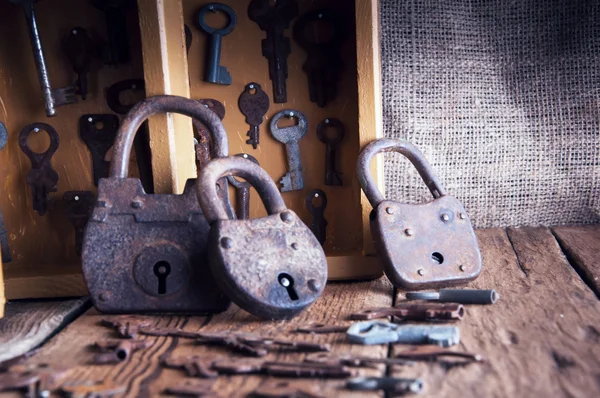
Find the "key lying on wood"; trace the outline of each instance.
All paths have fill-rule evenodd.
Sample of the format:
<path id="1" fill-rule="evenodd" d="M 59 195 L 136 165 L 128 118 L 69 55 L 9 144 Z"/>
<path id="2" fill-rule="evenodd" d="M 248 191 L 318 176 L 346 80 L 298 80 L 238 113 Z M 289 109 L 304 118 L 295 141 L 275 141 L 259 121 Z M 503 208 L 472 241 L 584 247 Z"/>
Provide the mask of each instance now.
<path id="1" fill-rule="evenodd" d="M 293 363 L 266 361 L 254 360 L 250 361 L 241 359 L 231 360 L 214 361 L 212 368 L 221 374 L 235 375 L 244 374 L 263 374 L 275 377 L 306 378 L 344 378 L 352 376 L 353 372 L 346 367 L 338 364 L 318 363 Z"/>
<path id="2" fill-rule="evenodd" d="M 475 362 L 481 362 L 485 360 L 481 355 L 467 352 L 456 351 L 452 351 L 448 349 L 441 349 L 437 347 L 427 346 L 417 346 L 395 354 L 395 358 L 417 360 L 436 360 L 443 357 L 463 358 Z"/>
<path id="3" fill-rule="evenodd" d="M 423 381 L 420 379 L 410 379 L 387 377 L 356 377 L 346 381 L 346 389 L 357 391 L 374 391 L 381 390 L 392 396 L 395 395 L 410 393 L 420 393 L 423 388 Z"/>
<path id="4" fill-rule="evenodd" d="M 304 361 L 308 363 L 325 363 L 333 365 L 339 365 L 351 367 L 372 367 L 377 364 L 394 365 L 406 365 L 413 366 L 414 362 L 398 358 L 380 358 L 360 357 L 349 355 L 342 355 L 338 356 L 327 353 L 315 353 L 307 356 Z"/>
<path id="5" fill-rule="evenodd" d="M 180 357 L 172 357 L 164 359 L 162 363 L 165 367 L 184 370 L 188 376 L 200 378 L 215 378 L 219 375 L 216 371 L 212 370 L 212 361 L 200 356 L 192 355 L 194 356 Z"/>
<path id="6" fill-rule="evenodd" d="M 317 324 L 313 324 L 308 326 L 303 327 L 299 327 L 293 331 L 300 333 L 323 334 L 334 333 L 345 333 L 349 326 L 347 325 L 335 325 Z"/>
<path id="7" fill-rule="evenodd" d="M 499 294 L 494 290 L 459 289 L 442 289 L 438 292 L 410 292 L 406 293 L 407 300 L 432 300 L 442 302 L 451 302 L 463 304 L 494 304 L 499 298 Z"/>
<path id="8" fill-rule="evenodd" d="M 465 311 L 463 306 L 459 304 L 439 304 L 435 303 L 413 304 L 401 303 L 394 307 L 385 307 L 364 309 L 356 313 L 351 314 L 350 317 L 353 320 L 368 320 L 388 317 L 392 316 L 401 321 L 413 320 L 418 321 L 443 320 L 460 320 L 463 318 Z"/>
<path id="9" fill-rule="evenodd" d="M 114 328 L 120 337 L 125 338 L 134 339 L 142 328 L 151 327 L 154 321 L 148 318 L 142 318 L 137 316 L 127 315 L 123 315 L 119 316 L 114 316 L 110 318 L 101 319 L 101 325 Z"/>
<path id="10" fill-rule="evenodd" d="M 360 344 L 386 344 L 390 343 L 413 344 L 434 344 L 447 347 L 460 343 L 460 333 L 458 327 L 437 325 L 430 326 L 416 325 L 398 325 L 393 323 L 381 321 L 365 321 L 356 323 L 349 327 L 346 333 L 347 338 L 350 342 Z"/>

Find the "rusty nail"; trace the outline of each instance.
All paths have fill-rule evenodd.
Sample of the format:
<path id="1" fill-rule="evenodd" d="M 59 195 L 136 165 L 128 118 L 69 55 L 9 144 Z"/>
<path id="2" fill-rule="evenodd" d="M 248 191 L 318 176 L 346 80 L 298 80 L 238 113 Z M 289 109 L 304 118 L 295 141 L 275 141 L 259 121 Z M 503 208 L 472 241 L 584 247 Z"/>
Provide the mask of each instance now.
<path id="1" fill-rule="evenodd" d="M 293 217 L 291 213 L 287 212 L 282 212 L 280 216 L 283 222 L 288 222 L 288 223 L 293 221 Z"/>
<path id="2" fill-rule="evenodd" d="M 394 214 L 394 212 L 393 208 L 389 207 L 387 207 L 386 210 L 387 213 L 391 215 L 392 214 Z"/>
<path id="3" fill-rule="evenodd" d="M 134 201 L 131 203 L 131 207 L 135 209 L 138 209 L 142 207 L 143 205 L 144 204 L 140 201 Z"/>
<path id="4" fill-rule="evenodd" d="M 419 269 L 418 272 L 419 275 L 422 276 L 426 273 L 425 272 L 424 269 Z"/>
<path id="5" fill-rule="evenodd" d="M 407 229 L 409 228 L 405 229 L 405 235 L 408 236 L 413 236 L 414 234 L 413 230 L 411 229 Z"/>
<path id="6" fill-rule="evenodd" d="M 220 242 L 222 247 L 226 249 L 228 249 L 232 247 L 233 242 L 231 238 L 227 237 L 223 237 Z"/>

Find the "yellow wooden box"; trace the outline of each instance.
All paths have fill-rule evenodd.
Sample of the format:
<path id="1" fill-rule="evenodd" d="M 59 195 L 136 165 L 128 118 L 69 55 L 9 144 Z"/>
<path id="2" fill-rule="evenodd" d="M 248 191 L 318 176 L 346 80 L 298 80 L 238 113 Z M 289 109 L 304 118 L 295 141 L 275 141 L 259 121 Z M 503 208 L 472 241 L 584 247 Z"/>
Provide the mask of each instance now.
<path id="1" fill-rule="evenodd" d="M 227 114 L 224 123 L 229 136 L 230 154 L 246 152 L 255 156 L 276 182 L 286 173 L 285 147 L 273 139 L 268 131 L 268 118 L 283 109 L 294 108 L 304 113 L 309 121 L 309 131 L 300 144 L 304 168 L 305 190 L 282 194 L 287 205 L 308 223 L 311 218 L 305 206 L 305 198 L 310 189 L 321 188 L 326 192 L 329 204 L 325 214 L 329 224 L 325 251 L 327 255 L 331 280 L 374 278 L 382 274 L 381 267 L 373 253 L 368 221 L 371 206 L 361 192 L 355 173 L 356 158 L 361 147 L 381 135 L 380 66 L 378 32 L 378 5 L 376 0 L 357 0 L 354 4 L 344 0 L 299 0 L 301 12 L 323 7 L 333 8 L 348 17 L 350 28 L 342 52 L 345 64 L 337 99 L 324 109 L 309 101 L 307 78 L 301 67 L 307 55 L 293 40 L 287 82 L 288 104 L 272 104 L 261 127 L 261 145 L 256 151 L 245 143 L 248 127 L 237 105 L 238 98 L 247 82 L 258 82 L 272 99 L 267 60 L 261 55 L 261 41 L 266 34 L 246 16 L 248 1 L 222 0 L 235 9 L 238 19 L 234 32 L 224 38 L 221 61 L 232 72 L 232 86 L 211 85 L 202 80 L 206 36 L 197 27 L 196 15 L 205 0 L 138 0 L 138 14 L 133 14 L 130 32 L 133 59 L 130 64 L 118 67 L 95 65 L 90 75 L 90 95 L 86 101 L 58 108 L 57 115 L 49 120 L 45 115 L 25 22 L 20 8 L 6 2 L 0 3 L 0 97 L 0 119 L 9 129 L 9 144 L 0 153 L 0 206 L 7 229 L 13 262 L 3 264 L 4 278 L 4 296 L 8 299 L 85 295 L 86 291 L 74 245 L 74 231 L 61 206 L 62 193 L 72 190 L 95 190 L 92 180 L 90 154 L 78 133 L 79 116 L 89 113 L 112 113 L 106 104 L 103 90 L 112 83 L 129 78 L 145 78 L 147 95 L 172 94 L 196 99 L 215 98 L 226 104 Z M 104 14 L 83 0 L 44 0 L 36 3 L 40 32 L 53 86 L 62 87 L 72 84 L 75 77 L 60 45 L 73 26 L 85 27 L 93 38 L 106 37 Z M 179 115 L 157 115 L 149 121 L 155 189 L 159 193 L 181 192 L 187 179 L 195 176 L 192 124 L 189 118 Z M 60 146 L 51 163 L 59 175 L 58 192 L 50 194 L 51 210 L 42 218 L 33 211 L 30 190 L 25 181 L 31 163 L 18 146 L 17 137 L 22 127 L 33 122 L 46 122 L 54 126 L 60 135 Z M 345 186 L 341 187 L 324 187 L 325 147 L 316 137 L 316 126 L 327 117 L 337 117 L 345 123 L 346 133 L 340 154 Z M 30 144 L 34 150 L 44 151 L 49 139 L 42 133 L 31 135 Z M 259 217 L 266 213 L 254 191 L 251 198 L 251 217 Z M 185 50 L 183 22 L 192 28 L 193 42 L 188 56 Z M 382 162 L 378 159 L 371 170 L 382 187 Z M 291 28 L 285 34 L 291 38 Z"/>

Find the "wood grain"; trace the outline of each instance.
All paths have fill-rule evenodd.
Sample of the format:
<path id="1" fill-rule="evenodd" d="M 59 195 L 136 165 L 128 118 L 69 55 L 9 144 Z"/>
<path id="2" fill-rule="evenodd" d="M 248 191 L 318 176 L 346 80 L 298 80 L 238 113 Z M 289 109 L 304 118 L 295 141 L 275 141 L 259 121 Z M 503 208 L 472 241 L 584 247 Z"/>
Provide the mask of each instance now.
<path id="1" fill-rule="evenodd" d="M 587 225 L 585 226 L 569 226 L 553 227 L 552 230 L 560 245 L 563 251 L 567 256 L 571 264 L 584 279 L 584 280 L 600 299 L 600 263 L 598 260 L 598 254 L 600 251 L 600 225 Z"/>
<path id="2" fill-rule="evenodd" d="M 138 0 L 139 15 L 143 54 L 146 96 L 162 95 L 167 94 L 190 98 L 188 67 L 184 34 L 182 0 Z M 187 116 L 175 114 L 159 114 L 151 117 L 148 122 L 152 155 L 152 168 L 156 193 L 182 193 L 187 179 L 196 177 L 195 157 L 191 119 Z"/>
<path id="3" fill-rule="evenodd" d="M 88 308 L 90 304 L 87 298 L 64 301 L 59 300 L 35 302 L 27 301 L 6 303 L 5 319 L 0 320 L 0 361 L 7 360 L 24 354 L 40 345 Z"/>
<path id="4" fill-rule="evenodd" d="M 484 263 L 482 275 L 468 286 L 481 289 L 495 289 L 500 295 L 499 302 L 490 306 L 468 306 L 466 315 L 461 324 L 461 343 L 458 349 L 481 353 L 488 361 L 483 364 L 472 364 L 466 367 L 447 369 L 437 364 L 422 364 L 414 368 L 406 368 L 404 372 L 394 372 L 399 376 L 422 376 L 426 384 L 425 397 L 444 396 L 478 397 L 545 396 L 591 397 L 599 395 L 598 372 L 600 365 L 600 303 L 568 264 L 549 229 L 545 228 L 508 229 L 508 234 L 501 228 L 477 232 Z M 394 346 L 393 351 L 402 350 L 402 346 Z"/>
<path id="5" fill-rule="evenodd" d="M 98 366 L 90 364 L 93 353 L 89 347 L 94 341 L 115 336 L 111 330 L 98 325 L 101 319 L 109 316 L 99 314 L 92 309 L 47 343 L 38 354 L 28 361 L 34 363 L 60 363 L 72 368 L 65 381 L 108 380 L 127 386 L 127 392 L 123 397 L 158 396 L 168 385 L 175 385 L 185 379 L 183 371 L 161 368 L 158 360 L 162 356 L 201 355 L 207 359 L 232 358 L 230 351 L 221 348 L 195 345 L 191 341 L 175 338 L 146 336 L 141 338 L 152 340 L 152 345 L 142 352 L 134 353 L 130 360 L 115 366 Z M 392 305 L 392 286 L 383 278 L 375 281 L 356 283 L 329 283 L 323 295 L 313 306 L 290 321 L 270 322 L 263 321 L 233 306 L 226 312 L 209 317 L 193 316 L 182 317 L 172 316 L 153 317 L 157 325 L 177 327 L 190 331 L 213 331 L 250 332 L 266 336 L 333 344 L 332 353 L 350 353 L 375 357 L 386 357 L 387 347 L 374 347 L 352 346 L 345 343 L 343 334 L 325 335 L 311 335 L 291 333 L 296 327 L 314 323 L 348 324 L 347 315 L 366 307 Z M 219 377 L 215 389 L 221 397 L 237 396 L 241 397 L 256 389 L 266 378 L 257 376 Z M 325 396 L 378 396 L 374 395 L 354 394 L 341 390 L 342 381 L 319 381 L 303 379 L 297 381 L 307 388 L 313 388 Z M 266 358 L 290 361 L 302 360 L 303 354 L 271 354 Z M 381 368 L 366 370 L 364 374 L 383 375 L 386 369 Z"/>

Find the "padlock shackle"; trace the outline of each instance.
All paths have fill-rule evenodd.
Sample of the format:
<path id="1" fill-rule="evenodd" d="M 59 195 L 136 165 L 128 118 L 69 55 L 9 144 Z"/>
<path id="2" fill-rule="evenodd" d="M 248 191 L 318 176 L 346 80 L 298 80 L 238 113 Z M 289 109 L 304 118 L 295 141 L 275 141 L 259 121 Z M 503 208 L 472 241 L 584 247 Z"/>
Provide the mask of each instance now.
<path id="1" fill-rule="evenodd" d="M 162 95 L 148 98 L 136 104 L 128 113 L 118 131 L 114 146 L 114 153 L 110 168 L 110 178 L 128 178 L 129 159 L 135 136 L 143 122 L 153 115 L 167 112 L 183 114 L 203 123 L 211 134 L 212 140 L 212 157 L 228 157 L 228 144 L 226 131 L 219 117 L 212 111 L 197 101 L 178 96 Z"/>
<path id="2" fill-rule="evenodd" d="M 429 163 L 418 149 L 408 141 L 382 138 L 371 142 L 364 147 L 359 155 L 357 163 L 357 175 L 360 184 L 367 198 L 374 209 L 385 199 L 374 181 L 370 172 L 370 164 L 375 155 L 384 152 L 398 152 L 407 158 L 413 165 L 434 197 L 437 198 L 446 195 L 445 190 L 439 182 Z"/>
<path id="3" fill-rule="evenodd" d="M 196 185 L 197 194 L 200 206 L 209 224 L 212 224 L 218 220 L 226 220 L 230 218 L 227 213 L 217 193 L 216 184 L 219 179 L 226 176 L 233 175 L 244 178 L 248 183 L 254 187 L 261 198 L 264 205 L 269 215 L 276 214 L 287 210 L 285 203 L 278 190 L 277 186 L 271 178 L 261 167 L 250 160 L 239 157 L 231 157 L 212 159 L 199 173 Z"/>

